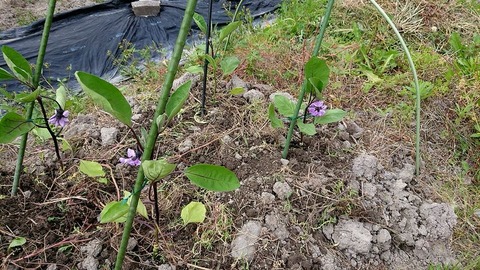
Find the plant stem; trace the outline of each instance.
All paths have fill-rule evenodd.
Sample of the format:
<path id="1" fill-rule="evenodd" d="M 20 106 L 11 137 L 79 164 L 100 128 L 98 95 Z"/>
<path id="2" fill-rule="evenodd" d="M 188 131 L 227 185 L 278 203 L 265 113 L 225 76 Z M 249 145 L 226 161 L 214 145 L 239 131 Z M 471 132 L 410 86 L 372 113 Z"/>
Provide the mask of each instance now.
<path id="1" fill-rule="evenodd" d="M 232 23 L 235 22 L 239 12 L 244 0 L 241 0 L 238 4 L 236 8 L 235 12 L 232 18 Z M 226 51 L 228 46 L 232 33 L 230 33 L 227 37 L 224 47 L 224 54 Z"/>
<path id="2" fill-rule="evenodd" d="M 416 152 L 415 165 L 415 171 L 417 176 L 419 175 L 421 159 L 420 154 L 420 130 L 421 126 L 420 121 L 421 113 L 420 115 L 421 105 L 421 98 L 420 94 L 418 78 L 415 66 L 412 59 L 410 52 L 403 38 L 393 22 L 381 7 L 377 4 L 375 0 L 370 0 L 370 1 L 384 18 L 392 28 L 400 42 L 403 49 L 404 50 L 408 60 L 410 68 L 413 74 L 414 82 L 416 93 L 416 112 L 415 116 L 416 122 L 415 148 Z"/>
<path id="3" fill-rule="evenodd" d="M 35 73 L 33 79 L 33 86 L 31 90 L 35 91 L 39 84 L 42 68 L 50 30 L 54 12 L 56 4 L 56 0 L 50 0 L 48 8 L 46 15 L 42 37 L 40 44 L 38 55 L 36 63 Z M 23 165 L 23 161 L 27 142 L 28 138 L 28 132 L 21 137 L 19 152 L 18 152 L 14 178 L 12 186 L 11 196 L 16 196 L 18 188 Z M 30 119 L 32 117 L 34 106 L 34 101 L 28 105 L 26 115 L 26 119 Z"/>
<path id="4" fill-rule="evenodd" d="M 157 106 L 146 143 L 145 150 L 142 156 L 142 161 L 151 159 L 158 134 L 158 127 L 155 120 L 165 111 L 165 107 L 170 95 L 170 91 L 178 68 L 187 36 L 190 29 L 197 0 L 189 0 L 186 7 L 185 13 L 175 45 L 172 57 L 169 63 L 168 70 L 162 89 L 161 95 L 158 101 Z M 121 270 L 126 251 L 127 246 L 135 215 L 141 191 L 144 180 L 144 171 L 140 165 L 131 199 L 128 215 L 125 224 L 120 247 L 117 256 L 115 266 L 115 270 Z"/>
<path id="5" fill-rule="evenodd" d="M 282 156 L 284 159 L 287 158 L 289 148 L 298 116 L 305 94 L 308 82 L 305 78 L 302 86 L 298 99 L 294 113 L 293 118 L 290 124 L 285 143 L 284 149 L 282 153 Z M 321 22 L 320 32 L 316 39 L 315 46 L 312 54 L 312 58 L 318 56 L 318 55 L 328 23 L 330 17 L 331 11 L 333 8 L 334 0 L 329 0 L 327 4 L 326 11 L 324 16 Z"/>
<path id="6" fill-rule="evenodd" d="M 207 20 L 206 39 L 205 50 L 205 55 L 209 55 L 209 50 L 211 43 L 211 38 L 212 18 L 213 0 L 210 0 L 209 3 L 208 13 Z M 201 115 L 204 116 L 206 112 L 205 106 L 206 104 L 206 89 L 207 85 L 208 67 L 208 61 L 206 57 L 204 61 L 203 72 L 203 85 L 202 89 L 201 110 Z"/>

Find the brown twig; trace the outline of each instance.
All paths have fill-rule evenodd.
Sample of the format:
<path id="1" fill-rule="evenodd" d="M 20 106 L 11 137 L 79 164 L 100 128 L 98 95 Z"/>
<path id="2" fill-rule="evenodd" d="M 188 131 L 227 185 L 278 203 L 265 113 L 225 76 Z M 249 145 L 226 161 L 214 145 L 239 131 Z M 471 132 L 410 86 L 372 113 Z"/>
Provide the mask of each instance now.
<path id="1" fill-rule="evenodd" d="M 48 246 L 41 249 L 39 249 L 30 254 L 19 258 L 15 260 L 13 260 L 13 262 L 17 262 L 36 256 L 44 252 L 49 249 L 53 248 L 67 244 L 70 244 L 84 242 L 92 240 L 90 239 L 92 238 L 82 239 L 78 240 L 73 237 L 69 237 L 71 238 L 66 238 L 63 240 L 54 244 Z"/>

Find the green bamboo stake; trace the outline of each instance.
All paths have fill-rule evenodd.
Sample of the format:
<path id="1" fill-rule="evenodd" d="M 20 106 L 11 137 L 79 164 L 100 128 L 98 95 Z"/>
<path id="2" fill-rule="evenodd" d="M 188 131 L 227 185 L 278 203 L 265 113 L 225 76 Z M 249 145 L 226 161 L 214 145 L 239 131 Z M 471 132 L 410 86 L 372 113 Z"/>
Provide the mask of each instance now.
<path id="1" fill-rule="evenodd" d="M 308 81 L 305 79 L 302 86 L 294 112 L 289 128 L 286 139 L 284 149 L 282 153 L 282 156 L 284 159 L 287 158 L 289 148 L 298 116 L 305 94 L 306 89 Z M 318 55 L 328 23 L 330 17 L 331 11 L 333 8 L 334 0 L 329 0 L 326 10 L 325 14 L 321 22 L 320 31 L 317 37 L 312 55 L 312 57 L 316 57 Z"/>
<path id="2" fill-rule="evenodd" d="M 46 49 L 47 45 L 54 12 L 56 4 L 56 0 L 50 0 L 48 8 L 46 15 L 42 37 L 40 44 L 38 55 L 36 63 L 35 73 L 33 79 L 33 86 L 31 90 L 35 91 L 39 84 Z M 11 196 L 15 196 L 17 193 L 23 166 L 23 161 L 27 142 L 28 138 L 28 132 L 21 137 L 19 152 L 18 152 L 14 178 L 12 186 Z M 26 119 L 31 119 L 33 112 L 35 100 L 28 105 L 26 116 Z"/>
<path id="3" fill-rule="evenodd" d="M 158 101 L 157 107 L 155 112 L 147 140 L 145 149 L 142 157 L 142 161 L 151 159 L 153 151 L 158 134 L 158 127 L 156 123 L 157 118 L 164 113 L 166 104 L 169 98 L 171 88 L 177 71 L 184 47 L 187 36 L 191 26 L 197 0 L 189 0 L 187 4 L 184 16 L 178 36 L 174 48 L 172 57 L 169 63 L 168 70 L 165 81 L 162 88 L 162 93 Z M 133 222 L 135 216 L 140 194 L 144 181 L 144 173 L 142 167 L 140 165 L 132 195 L 127 218 L 124 227 L 121 244 L 118 252 L 115 266 L 115 270 L 121 270 L 126 251 L 127 246 L 131 231 Z"/>
<path id="4" fill-rule="evenodd" d="M 408 60 L 410 68 L 413 74 L 414 82 L 416 93 L 416 112 L 415 116 L 416 120 L 416 129 L 415 142 L 416 158 L 415 171 L 417 176 L 419 175 L 421 159 L 420 154 L 420 133 L 421 125 L 420 121 L 421 113 L 421 100 L 419 86 L 418 78 L 415 66 L 412 59 L 410 52 L 403 38 L 393 22 L 382 8 L 377 4 L 375 0 L 369 0 L 375 7 L 392 28 L 400 42 L 403 49 L 404 50 Z"/>

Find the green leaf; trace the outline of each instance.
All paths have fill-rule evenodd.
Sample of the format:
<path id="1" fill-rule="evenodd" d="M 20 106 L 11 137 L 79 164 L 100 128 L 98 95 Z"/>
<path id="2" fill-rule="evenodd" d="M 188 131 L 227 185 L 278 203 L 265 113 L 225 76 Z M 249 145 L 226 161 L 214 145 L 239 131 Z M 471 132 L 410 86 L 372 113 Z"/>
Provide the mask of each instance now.
<path id="1" fill-rule="evenodd" d="M 230 92 L 231 95 L 243 95 L 241 94 L 245 93 L 245 89 L 242 87 L 237 87 L 230 90 Z"/>
<path id="2" fill-rule="evenodd" d="M 92 161 L 80 160 L 79 171 L 89 176 L 90 177 L 101 177 L 105 176 L 105 172 L 104 172 L 102 167 L 101 164 Z"/>
<path id="3" fill-rule="evenodd" d="M 312 77 L 308 79 L 309 83 L 313 86 L 314 93 L 316 98 L 319 100 L 323 99 L 322 94 L 322 90 L 324 89 L 324 85 L 320 78 L 316 77 Z M 312 92 L 311 90 L 308 91 Z"/>
<path id="4" fill-rule="evenodd" d="M 197 13 L 194 13 L 193 18 L 194 21 L 201 31 L 202 33 L 206 34 L 207 32 L 207 25 L 205 20 L 203 16 Z"/>
<path id="5" fill-rule="evenodd" d="M 241 25 L 241 21 L 236 21 L 230 23 L 221 29 L 219 35 L 219 42 L 221 42 L 229 35 L 234 31 Z"/>
<path id="6" fill-rule="evenodd" d="M 64 151 L 72 150 L 72 148 L 68 141 L 66 139 L 59 137 L 56 138 L 62 142 L 62 147 L 61 145 L 62 151 L 66 152 Z"/>
<path id="7" fill-rule="evenodd" d="M 197 74 L 203 73 L 203 67 L 196 65 L 195 66 L 191 66 L 185 69 L 186 71 L 190 73 Z"/>
<path id="8" fill-rule="evenodd" d="M 279 128 L 284 126 L 283 122 L 276 116 L 274 104 L 272 103 L 270 103 L 268 110 L 268 116 L 270 121 L 273 128 Z"/>
<path id="9" fill-rule="evenodd" d="M 273 99 L 273 102 L 275 107 L 280 114 L 286 117 L 290 117 L 293 116 L 295 109 L 295 105 L 291 100 L 286 97 L 282 95 L 275 95 Z"/>
<path id="10" fill-rule="evenodd" d="M 52 137 L 46 128 L 41 128 L 37 127 L 32 130 L 32 134 L 33 134 L 38 137 L 42 140 L 46 140 Z"/>
<path id="11" fill-rule="evenodd" d="M 129 205 L 123 201 L 115 201 L 108 203 L 101 212 L 100 215 L 100 223 L 117 222 L 124 222 L 129 209 Z"/>
<path id="12" fill-rule="evenodd" d="M 156 125 L 157 123 L 158 130 L 161 130 L 164 126 L 166 122 L 167 118 L 167 116 L 164 112 L 163 114 L 158 116 L 156 120 Z"/>
<path id="13" fill-rule="evenodd" d="M 171 96 L 168 100 L 168 101 L 165 108 L 165 113 L 166 113 L 168 117 L 168 121 L 170 121 L 180 110 L 184 104 L 188 97 L 192 83 L 191 79 L 180 86 L 178 88 Z"/>
<path id="14" fill-rule="evenodd" d="M 14 97 L 14 95 L 6 90 L 6 89 L 0 87 L 0 94 L 1 94 L 10 99 L 13 99 Z"/>
<path id="15" fill-rule="evenodd" d="M 329 75 L 330 71 L 327 65 L 325 60 L 322 60 L 316 57 L 312 57 L 305 65 L 305 78 L 310 81 L 311 78 L 316 78 L 315 81 L 317 81 L 321 82 L 321 84 L 317 83 L 313 85 L 316 86 L 319 91 L 321 91 L 327 86 L 329 79 Z"/>
<path id="16" fill-rule="evenodd" d="M 155 182 L 169 175 L 176 167 L 176 166 L 177 165 L 168 163 L 166 159 L 162 159 L 158 160 L 146 160 L 141 163 L 141 165 L 144 171 L 145 177 L 151 182 Z"/>
<path id="17" fill-rule="evenodd" d="M 147 219 L 148 219 L 148 214 L 145 206 L 141 200 L 139 199 L 137 206 L 136 212 Z M 131 195 L 130 197 L 131 193 L 127 191 L 124 191 L 124 197 L 127 198 L 127 197 L 129 198 L 127 202 L 128 205 L 132 204 L 131 203 L 132 198 Z"/>
<path id="18" fill-rule="evenodd" d="M 36 90 L 32 92 L 22 93 L 16 94 L 14 99 L 18 102 L 23 103 L 29 103 L 35 100 L 40 94 L 40 88 L 37 88 Z"/>
<path id="19" fill-rule="evenodd" d="M 207 164 L 198 164 L 190 167 L 186 169 L 184 173 L 191 182 L 200 187 L 213 191 L 231 191 L 237 189 L 240 185 L 239 180 L 233 172 L 226 168 L 222 166 Z"/>
<path id="20" fill-rule="evenodd" d="M 104 80 L 98 77 L 88 73 L 77 71 L 75 75 L 85 93 L 89 95 L 93 99 L 94 103 L 101 107 L 105 111 L 116 117 L 121 122 L 128 126 L 132 126 L 132 111 L 130 105 L 120 91 L 115 86 Z"/>
<path id="21" fill-rule="evenodd" d="M 6 70 L 2 68 L 0 68 L 0 80 L 5 80 L 14 79 L 15 77 Z"/>
<path id="22" fill-rule="evenodd" d="M 19 53 L 12 48 L 4 45 L 2 49 L 3 56 L 6 63 L 10 69 L 17 78 L 18 79 L 23 82 L 31 82 L 32 76 L 32 71 L 29 62 Z"/>
<path id="23" fill-rule="evenodd" d="M 16 138 L 30 131 L 30 130 L 36 126 L 30 121 L 28 121 L 20 115 L 14 112 L 7 112 L 0 120 L 0 143 L 10 143 Z"/>
<path id="24" fill-rule="evenodd" d="M 66 90 L 66 89 L 62 84 L 56 91 L 56 101 L 57 101 L 61 108 L 65 109 L 65 105 L 67 97 Z"/>
<path id="25" fill-rule="evenodd" d="M 200 202 L 190 202 L 189 204 L 182 208 L 181 213 L 181 217 L 183 221 L 184 225 L 186 225 L 190 223 L 200 223 L 204 221 L 206 217 L 206 208 L 204 204 Z"/>
<path id="26" fill-rule="evenodd" d="M 327 110 L 325 114 L 324 115 L 319 117 L 315 117 L 315 124 L 326 124 L 341 121 L 344 117 L 346 114 L 346 112 L 340 109 L 330 109 L 332 110 Z"/>
<path id="27" fill-rule="evenodd" d="M 297 120 L 297 125 L 299 128 L 300 132 L 301 132 L 307 135 L 311 136 L 316 134 L 316 132 L 315 125 L 312 123 L 303 123 L 300 119 L 298 122 Z"/>
<path id="28" fill-rule="evenodd" d="M 454 53 L 456 53 L 460 55 L 461 56 L 463 56 L 464 47 L 465 47 L 462 43 L 462 41 L 459 33 L 458 32 L 454 32 L 450 37 L 449 41 L 450 45 L 454 51 Z"/>
<path id="29" fill-rule="evenodd" d="M 226 57 L 220 62 L 220 66 L 224 75 L 226 76 L 231 74 L 232 73 L 233 73 L 240 63 L 240 60 L 235 56 L 228 56 L 230 57 Z"/>
<path id="30" fill-rule="evenodd" d="M 7 249 L 7 253 L 10 253 L 10 250 L 13 248 L 21 246 L 25 244 L 26 242 L 26 238 L 22 237 L 15 237 L 10 243 Z"/>
<path id="31" fill-rule="evenodd" d="M 215 70 L 217 69 L 217 63 L 213 57 L 207 54 L 205 54 L 203 55 L 205 59 L 207 59 L 208 62 L 212 65 Z"/>
<path id="32" fill-rule="evenodd" d="M 108 179 L 104 177 L 100 177 L 102 178 L 98 178 L 97 181 L 100 183 L 104 184 L 108 184 Z"/>

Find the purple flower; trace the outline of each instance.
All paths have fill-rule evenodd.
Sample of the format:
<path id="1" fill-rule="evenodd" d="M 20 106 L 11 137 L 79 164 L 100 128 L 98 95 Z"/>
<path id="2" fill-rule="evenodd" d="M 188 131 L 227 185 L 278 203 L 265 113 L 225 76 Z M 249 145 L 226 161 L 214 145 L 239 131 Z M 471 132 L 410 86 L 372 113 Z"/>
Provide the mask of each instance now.
<path id="1" fill-rule="evenodd" d="M 61 109 L 56 109 L 55 111 L 55 115 L 54 115 L 50 118 L 49 118 L 48 122 L 53 125 L 62 127 L 62 128 L 69 122 L 68 118 L 69 114 L 69 111 L 65 111 Z"/>
<path id="2" fill-rule="evenodd" d="M 141 163 L 140 156 L 141 158 L 141 153 L 129 148 L 127 151 L 127 154 L 128 158 L 123 158 L 123 157 L 119 159 L 120 163 L 127 164 L 133 166 L 139 166 Z"/>
<path id="3" fill-rule="evenodd" d="M 317 117 L 322 116 L 326 113 L 327 106 L 322 102 L 324 101 L 316 101 L 312 103 L 311 103 L 308 108 L 308 112 L 313 116 Z"/>

